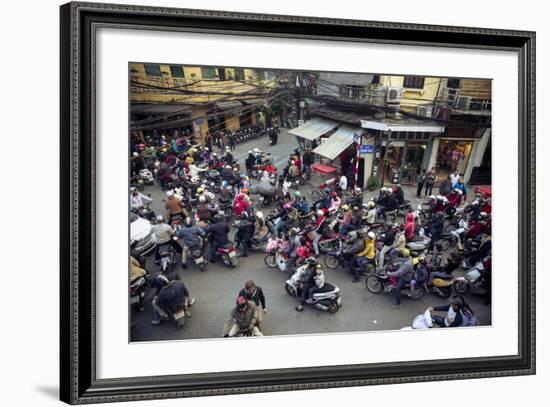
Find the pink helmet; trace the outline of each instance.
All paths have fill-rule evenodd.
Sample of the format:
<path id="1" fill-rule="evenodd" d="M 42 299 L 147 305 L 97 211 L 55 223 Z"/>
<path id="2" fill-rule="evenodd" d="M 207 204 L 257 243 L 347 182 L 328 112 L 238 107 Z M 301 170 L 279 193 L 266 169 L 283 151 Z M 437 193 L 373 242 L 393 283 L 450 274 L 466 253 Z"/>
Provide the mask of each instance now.
<path id="1" fill-rule="evenodd" d="M 284 209 L 291 209 L 292 205 L 291 204 L 287 202 L 287 204 L 286 202 L 283 206 Z"/>

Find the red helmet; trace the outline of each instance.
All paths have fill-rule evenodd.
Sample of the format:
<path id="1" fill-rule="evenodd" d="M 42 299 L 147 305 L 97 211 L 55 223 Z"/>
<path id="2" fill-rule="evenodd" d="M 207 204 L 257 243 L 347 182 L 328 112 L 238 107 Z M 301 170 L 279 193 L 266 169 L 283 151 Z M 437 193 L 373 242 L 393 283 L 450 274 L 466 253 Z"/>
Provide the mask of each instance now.
<path id="1" fill-rule="evenodd" d="M 337 192 L 332 192 L 332 197 L 337 197 L 338 196 Z"/>
<path id="2" fill-rule="evenodd" d="M 247 306 L 248 302 L 247 298 L 243 296 L 239 296 L 237 299 L 236 304 L 238 309 L 241 310 L 245 309 Z"/>

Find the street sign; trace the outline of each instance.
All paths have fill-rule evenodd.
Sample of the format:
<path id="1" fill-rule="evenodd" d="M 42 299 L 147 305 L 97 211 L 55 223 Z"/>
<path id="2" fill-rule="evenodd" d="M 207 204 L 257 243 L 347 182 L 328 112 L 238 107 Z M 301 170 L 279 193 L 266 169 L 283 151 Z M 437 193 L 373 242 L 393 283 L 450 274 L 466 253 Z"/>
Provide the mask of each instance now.
<path id="1" fill-rule="evenodd" d="M 361 138 L 359 133 L 353 133 L 353 142 L 357 144 L 359 144 Z"/>
<path id="2" fill-rule="evenodd" d="M 197 118 L 196 120 L 195 118 L 195 123 L 199 126 L 203 123 L 203 119 L 201 118 Z"/>
<path id="3" fill-rule="evenodd" d="M 360 148 L 360 153 L 366 154 L 367 153 L 373 153 L 374 151 L 374 145 L 370 145 L 366 144 L 368 145 L 361 145 Z"/>

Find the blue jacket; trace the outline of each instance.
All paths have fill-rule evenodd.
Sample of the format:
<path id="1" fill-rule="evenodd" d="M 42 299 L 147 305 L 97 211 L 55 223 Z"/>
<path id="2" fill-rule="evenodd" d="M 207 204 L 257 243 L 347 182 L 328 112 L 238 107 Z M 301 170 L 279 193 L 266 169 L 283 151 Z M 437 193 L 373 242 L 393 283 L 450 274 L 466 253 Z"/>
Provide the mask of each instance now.
<path id="1" fill-rule="evenodd" d="M 199 236 L 204 236 L 205 232 L 200 228 L 196 226 L 192 226 L 188 227 L 184 227 L 177 231 L 176 235 L 183 240 L 184 245 L 190 248 L 197 246 L 200 242 Z"/>

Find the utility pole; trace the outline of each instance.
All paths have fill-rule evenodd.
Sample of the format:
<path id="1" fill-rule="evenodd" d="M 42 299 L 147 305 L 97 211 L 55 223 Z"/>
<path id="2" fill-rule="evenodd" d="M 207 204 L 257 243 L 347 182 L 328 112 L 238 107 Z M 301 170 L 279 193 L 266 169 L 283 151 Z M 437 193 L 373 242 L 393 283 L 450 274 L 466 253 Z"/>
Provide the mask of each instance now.
<path id="1" fill-rule="evenodd" d="M 381 187 L 384 187 L 385 177 L 387 169 L 387 165 L 388 161 L 387 156 L 388 158 L 388 152 L 390 145 L 391 130 L 388 130 L 386 133 L 387 136 L 386 141 L 385 151 L 383 161 L 384 159 L 383 168 L 381 184 Z"/>

